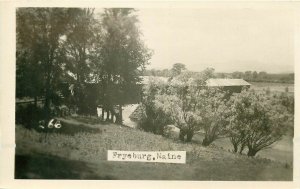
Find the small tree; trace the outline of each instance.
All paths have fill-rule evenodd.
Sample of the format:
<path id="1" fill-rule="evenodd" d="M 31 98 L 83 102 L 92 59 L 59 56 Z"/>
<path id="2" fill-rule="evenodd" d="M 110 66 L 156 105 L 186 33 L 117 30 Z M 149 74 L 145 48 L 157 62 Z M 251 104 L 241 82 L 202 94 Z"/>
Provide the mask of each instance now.
<path id="1" fill-rule="evenodd" d="M 273 97 L 276 98 L 277 98 L 280 104 L 287 108 L 287 111 L 291 114 L 293 115 L 294 114 L 295 102 L 294 97 L 293 95 L 289 95 L 285 93 L 282 93 L 278 96 Z"/>
<path id="2" fill-rule="evenodd" d="M 164 90 L 159 93 L 155 95 L 154 105 L 157 110 L 164 112 L 165 115 L 170 118 L 177 128 L 178 127 L 180 129 L 179 138 L 181 141 L 185 141 L 185 136 L 187 136 L 186 141 L 189 142 L 191 141 L 195 131 L 199 130 L 200 126 L 199 122 L 201 119 L 197 113 L 196 105 L 200 102 L 198 98 L 201 94 L 202 88 L 205 81 L 202 79 L 202 75 L 199 75 L 199 78 L 192 78 L 190 73 L 185 72 L 169 81 L 168 85 Z"/>
<path id="3" fill-rule="evenodd" d="M 200 74 L 193 74 L 186 72 L 181 74 L 170 81 L 169 86 L 165 93 L 162 93 L 155 96 L 155 105 L 158 109 L 163 111 L 174 123 L 180 130 L 179 136 L 180 140 L 184 141 L 186 135 L 186 141 L 190 142 L 195 132 L 203 128 L 205 132 L 205 138 L 202 145 L 207 146 L 222 134 L 227 123 L 226 118 L 225 93 L 217 89 L 211 88 L 207 88 L 205 85 L 205 81 L 213 75 L 211 69 L 207 69 Z"/>
<path id="4" fill-rule="evenodd" d="M 163 95 L 156 95 L 155 106 L 158 108 L 163 112 L 169 117 L 171 118 L 172 122 L 174 122 L 176 127 L 180 128 L 179 138 L 181 141 L 185 141 L 185 136 L 187 136 L 186 141 L 189 142 L 191 141 L 195 131 L 199 130 L 200 128 L 200 122 L 198 122 L 202 119 L 198 116 L 196 112 L 189 108 L 184 107 L 189 106 L 193 103 L 185 104 L 184 100 L 181 99 L 177 96 L 173 94 L 174 95 L 161 94 Z"/>
<path id="5" fill-rule="evenodd" d="M 232 96 L 228 104 L 231 104 L 231 108 L 230 106 L 231 111 L 230 116 L 231 114 L 230 123 L 228 129 L 228 134 L 230 141 L 233 146 L 233 152 L 235 153 L 239 152 L 241 155 L 246 145 L 246 133 L 244 125 L 243 125 L 238 117 L 237 118 L 238 114 L 239 108 L 242 109 L 242 107 L 241 106 L 233 105 L 235 97 L 236 96 Z"/>
<path id="6" fill-rule="evenodd" d="M 231 141 L 234 147 L 234 151 L 237 151 L 237 146 L 240 145 L 240 152 L 242 152 L 245 145 L 248 147 L 248 156 L 255 156 L 257 152 L 268 147 L 277 141 L 281 139 L 282 135 L 286 132 L 287 127 L 284 127 L 284 123 L 288 120 L 288 115 L 286 109 L 275 99 L 271 97 L 262 94 L 258 94 L 253 91 L 241 91 L 243 92 L 232 97 L 232 104 L 231 108 L 232 112 L 230 120 L 230 133 Z"/>
<path id="7" fill-rule="evenodd" d="M 222 91 L 217 88 L 210 88 L 212 89 L 207 89 L 203 95 L 201 102 L 199 105 L 199 112 L 202 118 L 201 124 L 205 133 L 205 136 L 202 143 L 203 146 L 207 146 L 220 137 L 225 135 L 228 129 L 230 114 L 230 109 L 228 109 L 226 96 L 227 96 L 226 92 Z"/>
<path id="8" fill-rule="evenodd" d="M 162 135 L 164 130 L 164 126 L 165 126 L 172 123 L 171 119 L 167 116 L 164 113 L 164 112 L 156 108 L 154 103 L 155 95 L 161 94 L 165 92 L 166 86 L 163 82 L 158 79 L 152 78 L 150 78 L 148 84 L 143 87 L 143 95 L 141 111 L 141 117 L 139 121 L 139 127 L 144 130 L 150 132 L 152 132 L 156 134 L 160 134 Z"/>

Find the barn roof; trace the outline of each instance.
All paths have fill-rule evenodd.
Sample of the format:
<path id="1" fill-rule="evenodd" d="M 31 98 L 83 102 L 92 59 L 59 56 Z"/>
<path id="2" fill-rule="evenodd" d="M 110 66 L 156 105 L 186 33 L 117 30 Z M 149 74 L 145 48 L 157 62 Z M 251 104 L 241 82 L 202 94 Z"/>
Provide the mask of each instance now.
<path id="1" fill-rule="evenodd" d="M 225 86 L 250 86 L 251 84 L 242 79 L 208 79 L 206 82 L 207 86 L 215 87 L 220 86 L 218 87 Z"/>

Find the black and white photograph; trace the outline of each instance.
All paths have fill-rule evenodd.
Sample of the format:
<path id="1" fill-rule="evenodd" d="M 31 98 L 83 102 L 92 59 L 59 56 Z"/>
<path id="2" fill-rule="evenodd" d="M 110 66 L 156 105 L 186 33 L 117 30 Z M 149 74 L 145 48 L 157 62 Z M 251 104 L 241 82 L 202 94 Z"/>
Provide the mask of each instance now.
<path id="1" fill-rule="evenodd" d="M 15 7 L 15 75 L 14 130 L 14 180 L 133 180 L 156 181 L 294 181 L 294 170 L 295 68 L 296 13 L 292 6 L 223 6 L 207 7 L 203 6 L 125 7 L 88 6 L 74 7 Z"/>

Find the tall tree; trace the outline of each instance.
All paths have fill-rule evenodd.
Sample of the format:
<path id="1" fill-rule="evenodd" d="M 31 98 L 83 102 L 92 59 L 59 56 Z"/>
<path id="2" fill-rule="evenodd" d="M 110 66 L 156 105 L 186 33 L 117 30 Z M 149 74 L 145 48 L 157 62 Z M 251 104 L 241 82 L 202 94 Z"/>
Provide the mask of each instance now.
<path id="1" fill-rule="evenodd" d="M 95 43 L 97 42 L 98 30 L 99 28 L 94 17 L 94 9 L 84 8 L 85 9 L 77 8 L 68 9 L 69 23 L 67 24 L 67 28 L 66 33 L 64 37 L 64 49 L 66 56 L 65 62 L 66 62 L 65 68 L 68 73 L 73 76 L 71 81 L 74 85 L 74 97 L 76 105 L 79 109 L 79 113 L 83 113 L 88 111 L 89 107 L 87 105 L 92 103 L 85 102 L 91 100 L 87 97 L 86 88 L 86 83 L 94 79 L 93 76 L 91 67 L 96 55 L 95 52 Z"/>
<path id="2" fill-rule="evenodd" d="M 18 73 L 22 72 L 27 74 L 25 78 L 34 78 L 32 84 L 30 80 L 26 81 L 24 80 L 23 86 L 32 86 L 30 87 L 34 97 L 38 96 L 42 90 L 45 100 L 44 108 L 45 112 L 45 117 L 48 117 L 50 112 L 50 103 L 55 97 L 57 84 L 62 71 L 61 66 L 62 61 L 61 38 L 65 31 L 67 21 L 68 22 L 66 9 L 60 8 L 19 8 L 17 12 L 17 71 Z M 17 88 L 22 87 L 21 83 L 17 83 Z M 24 70 L 25 66 L 29 69 Z M 36 92 L 34 89 L 36 86 Z"/>
<path id="3" fill-rule="evenodd" d="M 115 115 L 113 105 L 118 105 L 117 123 L 122 123 L 122 107 L 124 104 L 123 98 L 131 94 L 130 88 L 140 80 L 139 76 L 151 57 L 151 51 L 146 47 L 141 38 L 141 32 L 138 26 L 138 19 L 134 9 L 126 8 L 113 8 L 111 9 L 105 9 L 102 18 L 102 22 L 104 34 L 102 52 L 104 68 L 106 77 L 104 82 L 105 98 L 106 105 Z"/>
<path id="4" fill-rule="evenodd" d="M 201 117 L 201 124 L 205 134 L 202 143 L 203 146 L 207 146 L 209 145 L 217 139 L 221 137 L 224 137 L 227 132 L 229 124 L 229 120 L 231 113 L 226 104 L 227 102 L 227 98 L 228 94 L 225 92 L 221 90 L 212 88 L 208 88 L 205 92 L 201 99 L 199 103 L 199 114 Z"/>

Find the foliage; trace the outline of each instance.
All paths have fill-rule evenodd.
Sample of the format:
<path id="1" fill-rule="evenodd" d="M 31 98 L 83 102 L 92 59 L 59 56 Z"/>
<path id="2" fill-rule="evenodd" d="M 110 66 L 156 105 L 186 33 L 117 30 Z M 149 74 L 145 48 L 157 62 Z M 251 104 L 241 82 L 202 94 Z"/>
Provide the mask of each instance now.
<path id="1" fill-rule="evenodd" d="M 66 26 L 68 22 L 67 9 L 59 8 L 19 8 L 17 11 L 17 58 L 17 94 L 24 96 L 28 96 L 36 98 L 39 96 L 44 96 L 45 100 L 44 109 L 45 117 L 48 117 L 50 113 L 50 101 L 57 97 L 57 87 L 62 71 L 62 59 L 63 55 L 61 50 L 61 38 L 66 30 Z M 19 92 L 23 90 L 23 94 Z"/>
<path id="2" fill-rule="evenodd" d="M 42 108 L 36 107 L 35 105 L 31 104 L 29 105 L 22 105 L 16 106 L 16 124 L 21 124 L 25 126 L 27 128 L 36 128 L 38 125 L 39 120 L 43 117 L 43 113 Z"/>
<path id="3" fill-rule="evenodd" d="M 17 88 L 16 93 L 18 97 L 29 97 L 34 98 L 37 104 L 38 97 L 45 97 L 44 109 L 45 117 L 49 120 L 51 103 L 58 107 L 61 103 L 72 107 L 72 104 L 79 114 L 93 114 L 97 105 L 102 104 L 107 112 L 111 112 L 113 116 L 118 116 L 117 122 L 122 123 L 122 97 L 127 100 L 137 90 L 133 90 L 139 81 L 139 76 L 151 57 L 151 52 L 142 41 L 141 37 L 141 33 L 138 26 L 138 19 L 134 9 L 104 9 L 103 14 L 96 16 L 93 9 L 87 8 L 18 8 L 17 13 Z M 60 86 L 65 83 L 69 84 L 71 95 L 62 95 L 66 91 Z M 95 90 L 90 90 L 90 83 L 95 83 Z M 115 105 L 119 106 L 118 114 L 115 110 Z"/>
<path id="4" fill-rule="evenodd" d="M 122 124 L 122 109 L 123 103 L 117 100 L 131 95 L 129 90 L 140 81 L 139 76 L 141 72 L 148 63 L 151 56 L 151 52 L 144 44 L 140 37 L 141 33 L 138 27 L 138 18 L 134 13 L 135 9 L 123 8 L 124 9 L 115 8 L 111 9 L 105 9 L 101 20 L 104 35 L 103 38 L 103 45 L 101 50 L 101 54 L 103 62 L 102 83 L 104 92 L 103 99 L 106 103 L 107 108 L 112 109 L 112 105 L 118 105 L 119 112 L 117 116 L 117 122 Z"/>
<path id="5" fill-rule="evenodd" d="M 174 64 L 173 65 L 173 66 L 171 70 L 173 78 L 174 77 L 179 75 L 183 72 L 182 71 L 186 70 L 186 68 L 185 64 L 180 63 L 176 63 Z"/>
<path id="6" fill-rule="evenodd" d="M 99 34 L 99 28 L 97 27 L 96 20 L 94 17 L 94 9 L 86 8 L 82 9 L 78 8 L 73 8 L 68 10 L 69 22 L 66 29 L 65 33 L 63 37 L 63 46 L 62 50 L 64 53 L 64 70 L 65 76 L 68 80 L 68 82 L 73 84 L 75 89 L 73 96 L 73 100 L 78 109 L 78 113 L 82 113 L 86 114 L 89 113 L 86 103 L 86 100 L 91 96 L 85 93 L 88 82 L 92 79 L 90 74 L 91 72 L 91 65 L 93 60 L 96 55 L 94 53 L 94 49 L 98 42 L 97 40 L 96 40 Z"/>
<path id="7" fill-rule="evenodd" d="M 292 95 L 287 95 L 286 93 L 282 93 L 279 95 L 275 95 L 274 98 L 277 98 L 280 104 L 287 108 L 287 110 L 290 114 L 294 115 L 295 103 L 294 96 Z"/>
<path id="8" fill-rule="evenodd" d="M 202 143 L 205 147 L 208 145 L 224 133 L 227 122 L 227 109 L 225 105 L 225 93 L 217 89 L 205 87 L 205 82 L 208 78 L 213 77 L 213 69 L 207 69 L 200 73 L 192 75 L 187 72 L 186 71 L 170 81 L 169 86 L 164 89 L 166 91 L 161 91 L 155 95 L 154 104 L 157 110 L 164 112 L 165 115 L 171 119 L 175 126 L 179 128 L 180 132 L 179 136 L 180 140 L 184 141 L 186 136 L 186 141 L 190 142 L 195 132 L 203 128 L 205 132 L 205 138 Z"/>
<path id="9" fill-rule="evenodd" d="M 145 69 L 142 73 L 143 76 L 153 76 L 166 77 L 170 77 L 172 76 L 172 72 L 171 69 L 162 69 L 164 70 L 154 69 L 155 68 L 148 70 L 149 69 Z"/>
<path id="10" fill-rule="evenodd" d="M 163 135 L 164 130 L 164 126 L 165 126 L 172 123 L 172 122 L 166 114 L 162 111 L 156 108 L 154 101 L 156 95 L 162 93 L 164 93 L 167 86 L 164 82 L 158 79 L 154 78 L 150 78 L 148 84 L 143 87 L 143 93 L 142 106 L 141 111 L 142 111 L 140 119 L 138 122 L 138 127 L 144 130 L 144 131 L 151 132 L 157 134 Z"/>
<path id="11" fill-rule="evenodd" d="M 229 119 L 231 114 L 231 110 L 228 107 L 227 99 L 228 95 L 227 93 L 221 90 L 217 89 L 208 89 L 202 97 L 201 106 L 199 109 L 202 120 L 201 124 L 205 133 L 202 145 L 207 146 L 211 144 L 212 142 L 220 137 L 224 137 L 227 133 L 228 131 Z"/>
<path id="12" fill-rule="evenodd" d="M 269 97 L 263 94 L 256 93 L 253 91 L 242 91 L 242 93 L 232 96 L 231 101 L 231 108 L 230 129 L 229 127 L 231 141 L 234 147 L 234 151 L 238 151 L 239 146 L 241 153 L 246 145 L 248 148 L 248 156 L 255 156 L 257 152 L 269 146 L 280 139 L 287 129 L 284 124 L 289 118 L 287 111 L 275 98 Z"/>

